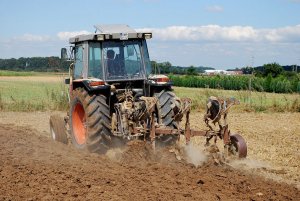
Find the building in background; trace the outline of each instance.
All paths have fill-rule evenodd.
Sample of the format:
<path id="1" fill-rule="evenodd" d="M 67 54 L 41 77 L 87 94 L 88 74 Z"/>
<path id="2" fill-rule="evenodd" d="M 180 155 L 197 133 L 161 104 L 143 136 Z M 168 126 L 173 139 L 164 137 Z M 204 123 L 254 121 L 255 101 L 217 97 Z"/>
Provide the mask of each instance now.
<path id="1" fill-rule="evenodd" d="M 244 73 L 241 71 L 235 71 L 219 70 L 204 70 L 206 71 L 202 74 L 207 75 L 240 75 Z"/>

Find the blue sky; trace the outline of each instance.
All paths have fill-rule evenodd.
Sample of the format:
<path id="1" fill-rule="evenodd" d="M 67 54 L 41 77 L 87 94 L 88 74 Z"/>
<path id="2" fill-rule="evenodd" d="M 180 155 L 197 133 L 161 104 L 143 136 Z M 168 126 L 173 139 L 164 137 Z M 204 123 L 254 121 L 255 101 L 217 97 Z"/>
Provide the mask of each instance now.
<path id="1" fill-rule="evenodd" d="M 136 29 L 143 31 L 153 31 L 153 38 L 148 43 L 151 60 L 161 61 L 169 61 L 174 65 L 191 66 L 209 66 L 222 69 L 255 65 L 256 66 L 272 62 L 277 62 L 282 65 L 300 64 L 300 0 L 183 0 L 85 0 L 74 0 L 70 1 L 62 0 L 28 0 L 24 1 L 16 0 L 0 0 L 0 58 L 13 58 L 39 56 L 59 56 L 60 48 L 68 45 L 68 37 L 81 33 L 94 32 L 93 24 L 127 24 Z"/>

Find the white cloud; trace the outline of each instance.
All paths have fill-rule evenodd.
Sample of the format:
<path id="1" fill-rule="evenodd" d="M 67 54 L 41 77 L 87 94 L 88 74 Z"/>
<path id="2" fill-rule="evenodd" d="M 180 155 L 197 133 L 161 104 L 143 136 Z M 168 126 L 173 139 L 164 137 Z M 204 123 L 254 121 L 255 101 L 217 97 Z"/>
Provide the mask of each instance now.
<path id="1" fill-rule="evenodd" d="M 266 39 L 272 42 L 300 42 L 300 25 L 295 25 L 297 26 L 290 26 L 274 29 L 266 29 L 261 31 L 261 34 L 265 34 L 265 39 Z"/>
<path id="2" fill-rule="evenodd" d="M 300 25 L 283 27 L 274 29 L 256 29 L 250 26 L 231 26 L 207 25 L 205 26 L 172 26 L 164 28 L 146 28 L 138 29 L 138 31 L 147 32 L 153 32 L 154 39 L 165 41 L 171 40 L 172 41 L 201 41 L 199 42 L 207 41 L 230 42 L 300 42 Z"/>
<path id="3" fill-rule="evenodd" d="M 61 40 L 67 40 L 72 37 L 79 35 L 88 34 L 92 33 L 84 30 L 81 31 L 67 32 L 61 32 L 57 33 L 57 37 Z"/>
<path id="4" fill-rule="evenodd" d="M 154 42 L 149 41 L 148 46 L 151 59 L 161 62 L 168 61 L 175 65 L 188 66 L 192 65 L 197 66 L 209 66 L 218 69 L 224 69 L 249 66 L 259 66 L 267 63 L 276 62 L 282 65 L 300 64 L 298 58 L 299 58 L 300 48 L 299 44 L 293 43 L 255 43 L 251 42 L 235 43 L 231 43 L 205 42 L 201 43 L 191 42 L 184 42 L 152 41 Z"/>
<path id="5" fill-rule="evenodd" d="M 227 27 L 222 27 L 218 25 L 209 25 L 205 26 L 192 27 L 180 26 L 173 26 L 160 29 L 158 28 L 149 29 L 147 28 L 143 29 L 139 29 L 139 31 L 143 31 L 147 32 L 152 31 L 154 35 L 154 38 L 161 40 L 168 40 L 191 41 L 219 41 L 223 40 L 228 41 L 238 41 L 251 40 L 257 38 L 257 34 L 255 29 L 251 27 L 246 26 L 246 27 L 239 26 Z"/>
<path id="6" fill-rule="evenodd" d="M 159 61 L 169 61 L 174 65 L 179 65 L 186 66 L 193 65 L 197 66 L 200 65 L 226 69 L 228 67 L 240 67 L 254 64 L 256 66 L 271 62 L 277 62 L 283 65 L 299 63 L 300 47 L 300 25 L 282 27 L 270 29 L 260 29 L 249 26 L 231 26 L 208 25 L 204 26 L 173 26 L 161 28 L 148 28 L 138 29 L 138 31 L 153 32 L 153 39 L 148 42 L 151 59 Z M 88 34 L 91 32 L 84 31 L 66 32 L 60 32 L 54 35 L 43 35 L 25 34 L 20 36 L 7 38 L 0 38 L 0 52 L 1 58 L 22 57 L 59 55 L 59 48 L 66 46 L 70 37 L 82 34 Z M 254 61 L 252 62 L 252 56 Z"/>
<path id="7" fill-rule="evenodd" d="M 211 5 L 213 6 L 208 6 L 204 9 L 210 12 L 222 12 L 224 10 L 223 7 L 222 7 L 218 5 Z"/>

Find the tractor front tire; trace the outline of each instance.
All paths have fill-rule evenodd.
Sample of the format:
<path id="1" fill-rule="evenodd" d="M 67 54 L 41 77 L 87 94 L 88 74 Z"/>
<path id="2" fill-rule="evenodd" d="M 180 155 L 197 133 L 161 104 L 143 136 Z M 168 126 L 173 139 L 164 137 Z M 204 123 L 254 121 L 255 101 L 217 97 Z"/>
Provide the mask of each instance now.
<path id="1" fill-rule="evenodd" d="M 111 119 L 109 109 L 109 107 L 106 102 L 106 97 L 102 95 L 90 95 L 87 91 L 82 88 L 78 88 L 73 90 L 70 110 L 70 126 L 72 143 L 79 149 L 86 149 L 90 152 L 103 154 L 108 150 L 111 145 Z"/>
<path id="2" fill-rule="evenodd" d="M 50 116 L 50 130 L 51 138 L 56 141 L 60 142 L 64 144 L 68 144 L 68 140 L 65 128 L 65 122 L 63 118 L 61 116 L 57 115 L 54 115 Z"/>
<path id="3" fill-rule="evenodd" d="M 179 105 L 180 103 L 176 100 L 176 96 L 173 92 L 164 90 L 159 93 L 155 93 L 154 95 L 158 100 L 157 107 L 158 121 L 159 123 L 174 129 L 178 128 L 177 122 L 174 121 L 174 112 L 171 106 L 175 104 L 175 105 Z M 178 139 L 178 135 L 163 135 L 158 139 L 158 144 L 160 144 L 163 146 L 171 145 L 175 144 L 177 139 Z"/>

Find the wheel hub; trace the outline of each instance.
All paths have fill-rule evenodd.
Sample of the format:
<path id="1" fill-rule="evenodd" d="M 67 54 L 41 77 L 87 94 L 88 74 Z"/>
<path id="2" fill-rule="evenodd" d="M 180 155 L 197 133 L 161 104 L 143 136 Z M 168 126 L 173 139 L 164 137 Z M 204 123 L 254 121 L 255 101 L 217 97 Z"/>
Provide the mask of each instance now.
<path id="1" fill-rule="evenodd" d="M 75 138 L 77 142 L 77 143 L 81 145 L 86 143 L 86 121 L 85 112 L 83 107 L 82 104 L 78 103 L 77 103 L 74 108 L 72 116 L 73 126 L 73 130 Z"/>

